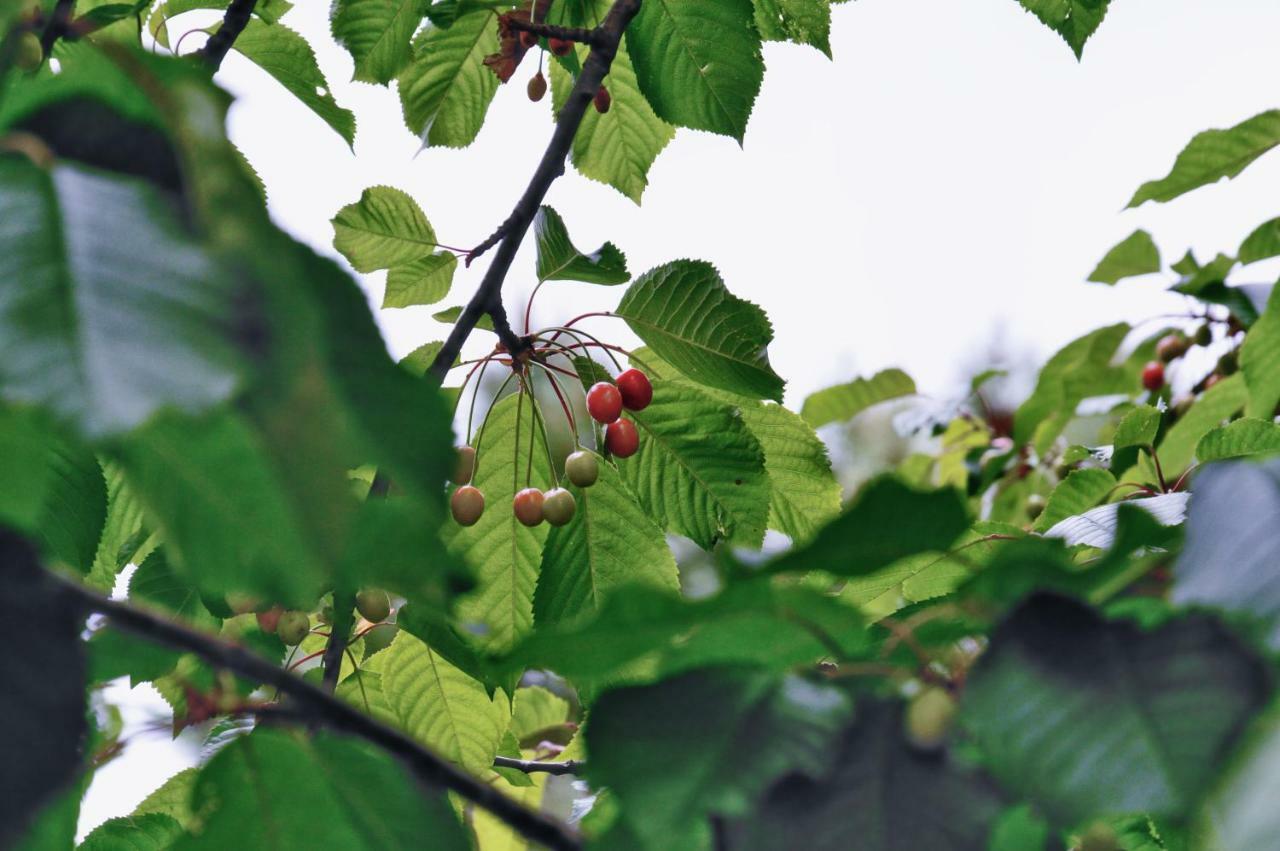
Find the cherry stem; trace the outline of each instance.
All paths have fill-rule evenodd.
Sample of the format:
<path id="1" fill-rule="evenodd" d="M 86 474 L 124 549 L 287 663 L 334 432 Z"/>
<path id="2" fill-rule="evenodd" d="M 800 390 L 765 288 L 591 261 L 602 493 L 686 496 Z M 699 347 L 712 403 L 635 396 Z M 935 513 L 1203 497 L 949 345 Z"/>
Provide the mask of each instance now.
<path id="1" fill-rule="evenodd" d="M 1166 482 L 1158 455 L 1154 446 L 1148 446 L 1147 449 L 1152 459 L 1157 476 L 1158 482 L 1162 492 L 1168 493 L 1169 489 Z"/>
<path id="2" fill-rule="evenodd" d="M 479 462 L 481 457 L 479 453 L 479 449 L 483 443 L 483 437 L 490 417 L 486 416 L 482 424 L 474 446 L 476 453 L 474 461 L 471 480 L 475 482 L 479 469 Z M 500 399 L 502 393 L 516 374 L 513 373 L 507 377 L 494 396 L 494 405 Z M 479 389 L 479 384 L 478 382 L 475 392 L 478 393 Z M 492 411 L 492 404 L 490 408 L 490 414 Z"/>
<path id="3" fill-rule="evenodd" d="M 524 332 L 526 335 L 530 333 L 531 312 L 534 300 L 544 283 L 546 283 L 546 278 L 538 281 L 530 295 L 526 305 L 526 309 L 524 319 Z"/>
<path id="4" fill-rule="evenodd" d="M 520 442 L 520 428 L 521 424 L 524 398 L 524 384 L 522 379 L 518 384 L 517 416 L 515 427 L 513 430 L 515 439 L 515 448 L 513 456 L 513 495 L 519 490 L 518 485 L 518 461 Z"/>
<path id="5" fill-rule="evenodd" d="M 1180 491 L 1184 483 L 1194 470 L 1198 468 L 1199 464 L 1193 464 L 1183 473 L 1175 483 L 1172 489 L 1173 493 Z"/>
<path id="6" fill-rule="evenodd" d="M 579 330 L 570 330 L 566 328 L 550 329 L 557 330 L 557 334 L 547 341 L 548 345 L 564 353 L 580 348 L 586 348 L 590 345 L 595 345 L 604 350 L 616 369 L 621 372 L 623 367 L 612 352 L 617 351 L 626 354 L 626 350 L 619 347 L 604 343 L 594 336 Z M 566 345 L 558 342 L 556 338 L 559 336 L 559 332 L 569 333 L 576 341 L 573 345 Z M 582 337 L 591 342 L 582 342 Z"/>
<path id="7" fill-rule="evenodd" d="M 547 372 L 550 384 L 573 431 L 575 446 L 578 442 L 578 429 L 576 419 L 568 403 L 559 386 L 559 379 L 551 370 L 552 368 L 547 364 L 536 361 L 531 361 Z"/>
<path id="8" fill-rule="evenodd" d="M 294 670 L 309 661 L 323 655 L 326 650 L 322 649 L 313 653 L 306 655 L 289 666 L 288 670 Z"/>
<path id="9" fill-rule="evenodd" d="M 531 409 L 531 418 L 529 442 L 529 449 L 526 468 L 526 488 L 531 487 L 532 468 L 537 432 L 537 428 L 539 416 L 537 402 L 533 392 L 532 381 L 532 373 L 530 373 L 527 381 L 522 380 L 522 387 L 528 395 Z"/>
<path id="10" fill-rule="evenodd" d="M 467 444 L 471 444 L 474 413 L 479 393 L 483 383 L 484 374 L 491 360 L 486 359 L 475 366 L 465 379 L 460 392 L 458 403 L 461 404 L 461 394 L 467 383 L 476 370 L 481 369 L 480 374 L 472 391 L 472 398 L 469 406 L 466 432 Z"/>
<path id="11" fill-rule="evenodd" d="M 554 484 L 558 486 L 559 482 L 553 457 L 551 451 L 549 435 L 534 393 L 533 372 L 529 376 L 529 387 L 530 399 L 535 421 L 542 433 L 544 441 L 544 447 L 548 462 L 548 470 Z M 531 433 L 531 447 L 529 465 L 531 471 L 533 453 L 532 446 L 535 435 Z"/>

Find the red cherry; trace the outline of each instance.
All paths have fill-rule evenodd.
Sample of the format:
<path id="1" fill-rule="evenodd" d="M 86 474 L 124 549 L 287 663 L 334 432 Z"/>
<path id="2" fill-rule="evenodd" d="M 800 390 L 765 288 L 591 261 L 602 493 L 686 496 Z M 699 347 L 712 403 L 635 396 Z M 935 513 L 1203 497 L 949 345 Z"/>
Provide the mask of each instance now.
<path id="1" fill-rule="evenodd" d="M 595 108 L 598 113 L 603 114 L 609 111 L 611 104 L 611 97 L 606 87 L 602 85 L 598 89 L 593 99 L 593 103 Z"/>
<path id="2" fill-rule="evenodd" d="M 611 454 L 620 458 L 628 458 L 637 452 L 639 444 L 638 432 L 635 426 L 630 420 L 619 419 L 609 424 L 606 429 L 605 442 L 606 447 Z"/>
<path id="3" fill-rule="evenodd" d="M 558 57 L 562 57 L 568 54 L 573 48 L 573 42 L 556 38 L 548 38 L 548 45 L 551 52 Z"/>
<path id="4" fill-rule="evenodd" d="M 256 614 L 256 619 L 259 626 L 262 631 L 268 633 L 273 633 L 277 630 L 280 618 L 284 612 L 283 608 L 279 606 L 275 606 L 267 610 Z"/>
<path id="5" fill-rule="evenodd" d="M 594 420 L 602 424 L 612 423 L 618 419 L 621 413 L 623 402 L 622 395 L 617 387 L 607 382 L 598 382 L 589 389 L 586 398 L 588 411 Z"/>
<path id="6" fill-rule="evenodd" d="M 461 485 L 469 482 L 474 472 L 476 453 L 474 448 L 469 446 L 462 446 L 457 449 L 456 463 L 450 479 L 453 483 Z"/>
<path id="7" fill-rule="evenodd" d="M 1165 372 L 1163 364 L 1158 361 L 1151 361 L 1146 364 L 1142 371 L 1142 381 L 1143 387 L 1150 391 L 1155 392 L 1159 391 L 1164 386 L 1165 380 Z"/>
<path id="8" fill-rule="evenodd" d="M 478 488 L 470 485 L 466 485 L 456 489 L 453 493 L 450 500 L 451 512 L 456 522 L 463 526 L 473 526 L 480 518 L 484 509 L 484 496 Z"/>
<path id="9" fill-rule="evenodd" d="M 1156 353 L 1158 360 L 1164 363 L 1169 363 L 1185 354 L 1189 347 L 1189 342 L 1185 336 L 1173 332 L 1161 338 L 1156 345 Z"/>
<path id="10" fill-rule="evenodd" d="M 540 524 L 544 518 L 544 493 L 536 488 L 525 488 L 518 492 L 513 499 L 513 510 L 516 517 L 524 526 L 534 527 Z"/>
<path id="11" fill-rule="evenodd" d="M 653 394 L 653 388 L 648 378 L 642 371 L 632 368 L 621 373 L 617 379 L 617 386 L 620 392 L 623 404 L 628 410 L 637 411 L 643 410 L 650 404 Z"/>

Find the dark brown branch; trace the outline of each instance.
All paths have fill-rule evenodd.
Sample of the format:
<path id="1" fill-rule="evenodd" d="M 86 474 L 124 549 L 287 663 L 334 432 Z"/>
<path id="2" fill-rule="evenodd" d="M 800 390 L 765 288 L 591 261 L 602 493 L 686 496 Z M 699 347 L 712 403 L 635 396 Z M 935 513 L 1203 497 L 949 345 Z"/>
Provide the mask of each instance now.
<path id="1" fill-rule="evenodd" d="M 232 0 L 225 13 L 222 24 L 197 53 L 215 72 L 233 45 L 236 38 L 240 35 L 250 22 L 257 0 Z"/>
<path id="2" fill-rule="evenodd" d="M 626 27 L 639 10 L 640 0 L 615 0 L 601 25 L 593 32 L 592 47 L 574 87 L 560 111 L 552 138 L 526 189 L 511 214 L 496 232 L 467 255 L 468 264 L 496 244 L 497 250 L 478 289 L 462 312 L 428 372 L 438 383 L 443 380 L 481 316 L 489 313 L 504 344 L 513 355 L 521 352 L 525 345 L 511 333 L 501 299 L 501 290 L 512 261 L 550 186 L 564 172 L 565 161 L 586 111 L 609 70 Z"/>
<path id="3" fill-rule="evenodd" d="M 510 17 L 506 22 L 506 26 L 512 30 L 529 32 L 539 36 L 580 43 L 591 46 L 601 43 L 602 36 L 594 29 L 557 26 Z"/>
<path id="4" fill-rule="evenodd" d="M 321 687 L 330 694 L 335 692 L 338 682 L 344 653 L 348 646 L 348 637 L 351 633 L 354 622 L 352 611 L 355 605 L 355 596 L 353 592 L 340 588 L 335 588 L 333 594 L 333 614 L 329 635 L 322 658 L 323 673 Z"/>
<path id="5" fill-rule="evenodd" d="M 488 810 L 522 836 L 558 851 L 579 851 L 582 842 L 563 824 L 521 805 L 427 749 L 403 733 L 380 722 L 251 651 L 142 610 L 105 597 L 75 581 L 50 573 L 67 598 L 84 612 L 104 615 L 111 625 L 146 640 L 198 655 L 205 661 L 259 683 L 272 686 L 293 700 L 289 710 L 330 729 L 363 738 L 399 759 L 420 780 L 432 786 L 443 787 Z"/>
<path id="6" fill-rule="evenodd" d="M 50 56 L 52 50 L 57 40 L 65 35 L 74 10 L 75 0 L 57 0 L 48 22 L 40 36 L 41 46 L 46 57 Z"/>
<path id="7" fill-rule="evenodd" d="M 544 762 L 533 760 L 525 760 L 501 756 L 495 756 L 494 761 L 494 767 L 515 769 L 527 773 L 545 773 L 556 776 L 580 773 L 585 764 L 584 762 L 572 760 L 561 762 Z"/>

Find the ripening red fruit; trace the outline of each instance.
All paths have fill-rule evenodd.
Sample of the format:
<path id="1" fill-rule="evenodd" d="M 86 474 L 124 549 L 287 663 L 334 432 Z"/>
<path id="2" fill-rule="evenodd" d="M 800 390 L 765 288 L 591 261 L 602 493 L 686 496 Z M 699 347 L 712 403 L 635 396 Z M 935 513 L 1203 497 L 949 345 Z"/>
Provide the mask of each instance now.
<path id="1" fill-rule="evenodd" d="M 310 631 L 310 620 L 307 613 L 294 610 L 290 610 L 280 615 L 276 632 L 284 644 L 293 646 L 301 643 Z"/>
<path id="2" fill-rule="evenodd" d="M 605 86 L 601 85 L 598 89 L 593 99 L 593 103 L 596 110 L 599 114 L 604 114 L 609 111 L 611 104 L 611 98 L 610 94 Z"/>
<path id="3" fill-rule="evenodd" d="M 556 38 L 548 38 L 548 46 L 553 55 L 560 57 L 567 55 L 573 48 L 573 42 Z"/>
<path id="4" fill-rule="evenodd" d="M 279 621 L 283 613 L 283 609 L 279 606 L 275 606 L 265 611 L 257 613 L 256 618 L 258 625 L 263 632 L 270 633 L 276 632 Z"/>
<path id="5" fill-rule="evenodd" d="M 635 454 L 638 449 L 639 443 L 638 432 L 634 424 L 630 420 L 619 419 L 607 426 L 605 437 L 605 446 L 611 454 L 620 458 L 626 458 Z"/>
<path id="6" fill-rule="evenodd" d="M 572 452 L 566 459 L 565 464 L 566 477 L 575 485 L 584 488 L 589 487 L 597 481 L 599 473 L 598 462 L 595 455 L 584 450 Z"/>
<path id="7" fill-rule="evenodd" d="M 455 467 L 450 479 L 454 483 L 460 485 L 468 483 L 471 479 L 474 472 L 476 453 L 474 448 L 469 446 L 462 446 L 457 449 L 457 455 Z"/>
<path id="8" fill-rule="evenodd" d="M 1156 356 L 1162 363 L 1168 363 L 1184 355 L 1190 346 L 1186 337 L 1180 334 L 1173 333 L 1162 337 L 1156 345 Z"/>
<path id="9" fill-rule="evenodd" d="M 519 522 L 528 527 L 534 527 L 540 524 L 544 518 L 544 494 L 536 488 L 526 488 L 519 491 L 513 499 L 513 511 Z"/>
<path id="10" fill-rule="evenodd" d="M 1146 364 L 1143 369 L 1141 378 L 1143 387 L 1152 392 L 1157 392 L 1164 386 L 1165 380 L 1165 372 L 1163 364 L 1157 361 L 1151 361 Z"/>
<path id="11" fill-rule="evenodd" d="M 378 589 L 367 589 L 359 592 L 356 596 L 356 607 L 361 616 L 372 623 L 379 623 L 386 620 L 390 614 L 390 601 L 386 592 Z"/>
<path id="12" fill-rule="evenodd" d="M 558 527 L 563 526 L 571 521 L 576 511 L 576 501 L 573 496 L 568 490 L 561 488 L 555 488 L 545 492 L 542 508 L 543 516 L 550 525 Z"/>
<path id="13" fill-rule="evenodd" d="M 532 32 L 526 31 L 521 31 L 519 37 L 520 42 L 523 47 L 527 49 L 531 49 L 537 45 L 538 41 L 538 36 Z"/>
<path id="14" fill-rule="evenodd" d="M 624 407 L 633 411 L 640 411 L 647 407 L 652 400 L 653 392 L 652 385 L 647 377 L 642 371 L 632 368 L 621 373 L 617 379 L 617 386 L 620 392 Z"/>
<path id="15" fill-rule="evenodd" d="M 1208 390 L 1220 382 L 1224 377 L 1220 374 L 1215 372 L 1206 378 L 1203 384 L 1203 390 L 1207 391 Z"/>
<path id="16" fill-rule="evenodd" d="M 484 496 L 478 488 L 470 485 L 466 485 L 456 489 L 453 493 L 450 502 L 452 515 L 456 522 L 463 526 L 473 526 L 480 518 L 484 509 Z"/>
<path id="17" fill-rule="evenodd" d="M 617 420 L 621 414 L 623 402 L 621 393 L 617 387 L 607 382 L 597 382 L 589 390 L 586 397 L 586 401 L 589 414 L 599 423 L 607 425 Z"/>
<path id="18" fill-rule="evenodd" d="M 534 102 L 538 102 L 545 96 L 548 86 L 546 79 L 542 72 L 538 71 L 535 76 L 530 79 L 527 88 L 527 93 L 530 100 Z"/>

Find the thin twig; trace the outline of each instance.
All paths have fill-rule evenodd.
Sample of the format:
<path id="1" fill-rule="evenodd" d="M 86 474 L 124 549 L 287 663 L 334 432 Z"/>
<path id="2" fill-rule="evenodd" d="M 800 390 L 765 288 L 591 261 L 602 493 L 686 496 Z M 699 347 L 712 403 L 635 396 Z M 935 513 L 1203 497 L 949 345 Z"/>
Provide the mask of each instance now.
<path id="1" fill-rule="evenodd" d="M 501 299 L 501 289 L 517 251 L 550 186 L 564 171 L 566 158 L 588 107 L 608 72 L 625 29 L 639 9 L 640 0 L 615 0 L 601 25 L 595 31 L 590 52 L 575 85 L 559 113 L 552 138 L 526 189 L 511 214 L 492 236 L 467 254 L 467 265 L 496 245 L 497 251 L 479 287 L 461 314 L 428 372 L 438 382 L 442 381 L 477 322 L 486 312 L 491 316 L 500 338 L 514 358 L 529 345 L 511 331 Z"/>
<path id="2" fill-rule="evenodd" d="M 404 734 L 372 718 L 256 653 L 119 601 L 109 599 L 71 579 L 48 573 L 68 599 L 86 613 L 103 614 L 113 626 L 143 639 L 197 655 L 215 667 L 234 672 L 252 681 L 273 686 L 293 700 L 291 710 L 325 727 L 365 739 L 402 761 L 419 780 L 434 786 L 443 787 L 484 808 L 526 838 L 558 851 L 580 851 L 582 841 L 566 826 L 515 801 L 494 788 L 458 768 Z"/>
<path id="3" fill-rule="evenodd" d="M 495 767 L 515 769 L 527 773 L 545 773 L 553 775 L 579 774 L 586 763 L 580 761 L 572 760 L 561 762 L 543 762 L 532 760 L 526 760 L 500 756 L 496 756 L 493 763 Z"/>
<path id="4" fill-rule="evenodd" d="M 529 32 L 539 36 L 580 43 L 589 46 L 595 46 L 600 37 L 597 30 L 591 29 L 559 26 L 513 18 L 506 20 L 506 25 L 512 30 Z"/>

